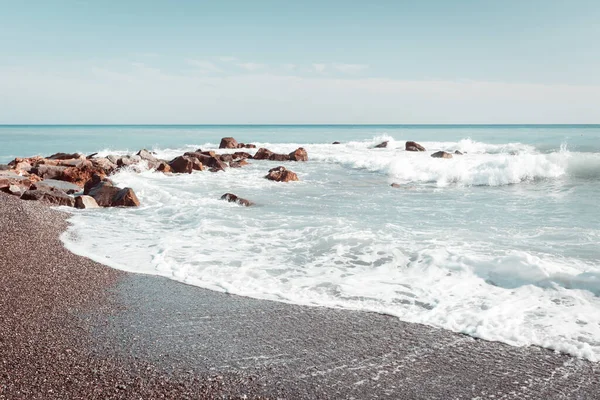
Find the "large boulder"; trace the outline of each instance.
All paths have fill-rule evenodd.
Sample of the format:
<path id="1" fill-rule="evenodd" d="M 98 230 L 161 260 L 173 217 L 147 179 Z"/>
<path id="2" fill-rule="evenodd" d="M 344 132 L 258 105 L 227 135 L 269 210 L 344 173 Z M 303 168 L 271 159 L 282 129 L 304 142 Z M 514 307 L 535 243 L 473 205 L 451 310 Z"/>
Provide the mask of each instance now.
<path id="1" fill-rule="evenodd" d="M 73 194 L 81 191 L 81 187 L 72 183 L 66 181 L 54 180 L 43 180 L 33 184 L 31 187 L 32 190 L 37 189 L 49 190 L 56 189 L 60 190 L 68 194 Z"/>
<path id="2" fill-rule="evenodd" d="M 145 149 L 141 149 L 136 155 L 140 157 L 141 160 L 144 160 L 150 162 L 155 162 L 159 160 L 149 151 Z"/>
<path id="3" fill-rule="evenodd" d="M 233 149 L 238 148 L 238 142 L 232 137 L 224 137 L 223 139 L 222 137 L 219 147 L 221 149 Z"/>
<path id="4" fill-rule="evenodd" d="M 121 207 L 136 207 L 140 205 L 139 201 L 132 188 L 125 187 L 127 188 L 120 189 L 115 195 L 112 200 L 111 206 L 116 207 L 120 206 Z"/>
<path id="5" fill-rule="evenodd" d="M 308 156 L 306 151 L 304 148 L 300 147 L 294 151 L 289 154 L 289 159 L 292 161 L 308 161 Z"/>
<path id="6" fill-rule="evenodd" d="M 385 141 L 381 143 L 373 147 L 376 148 L 386 148 L 388 144 L 388 141 Z"/>
<path id="7" fill-rule="evenodd" d="M 116 164 L 120 167 L 125 167 L 138 164 L 141 160 L 141 157 L 137 155 L 129 155 L 118 158 Z"/>
<path id="8" fill-rule="evenodd" d="M 282 166 L 270 169 L 268 174 L 264 178 L 275 181 L 280 182 L 299 181 L 298 176 L 293 172 L 289 170 Z"/>
<path id="9" fill-rule="evenodd" d="M 114 163 L 107 158 L 94 158 L 90 160 L 91 163 L 93 168 L 98 171 L 102 171 L 104 174 L 109 175 L 117 169 L 118 167 L 116 163 Z"/>
<path id="10" fill-rule="evenodd" d="M 98 205 L 102 207 L 111 207 L 113 203 L 113 199 L 121 189 L 113 185 L 111 181 L 106 180 L 102 181 L 89 190 L 87 194 L 95 199 Z"/>
<path id="11" fill-rule="evenodd" d="M 46 165 L 42 164 L 32 168 L 31 172 L 35 174 L 43 179 L 51 179 L 62 180 L 64 172 L 68 167 L 62 166 L 58 166 Z"/>
<path id="12" fill-rule="evenodd" d="M 169 165 L 172 172 L 177 173 L 190 173 L 194 170 L 196 165 L 199 161 L 193 157 L 183 156 L 179 156 L 169 162 L 168 166 Z"/>
<path id="13" fill-rule="evenodd" d="M 228 166 L 215 155 L 215 156 L 208 155 L 204 153 L 192 152 L 188 152 L 183 155 L 193 158 L 196 158 L 202 165 L 206 166 L 211 169 L 217 170 L 224 171 Z"/>
<path id="14" fill-rule="evenodd" d="M 104 170 L 93 168 L 92 163 L 86 160 L 86 164 L 81 167 L 69 167 L 64 170 L 60 180 L 67 181 L 82 187 L 91 179 L 93 175 L 99 173 L 104 175 Z"/>
<path id="15" fill-rule="evenodd" d="M 246 199 L 241 198 L 231 193 L 227 193 L 220 197 L 221 200 L 225 200 L 229 202 L 234 202 L 240 205 L 245 206 L 250 206 L 254 204 L 254 203 Z"/>
<path id="16" fill-rule="evenodd" d="M 20 198 L 24 200 L 28 200 L 39 201 L 43 203 L 59 206 L 68 206 L 73 207 L 75 203 L 74 198 L 68 195 L 62 191 L 58 189 L 47 189 L 43 189 L 29 190 L 24 193 Z"/>
<path id="17" fill-rule="evenodd" d="M 5 164 L 0 164 L 0 171 L 6 171 L 10 169 L 9 165 Z"/>
<path id="18" fill-rule="evenodd" d="M 99 207 L 99 206 L 95 199 L 93 197 L 86 195 L 82 195 L 75 198 L 75 208 L 82 209 L 100 208 Z"/>
<path id="19" fill-rule="evenodd" d="M 223 154 L 219 156 L 219 159 L 224 162 L 229 162 L 233 161 L 233 155 L 231 154 Z"/>
<path id="20" fill-rule="evenodd" d="M 85 195 L 89 194 L 90 190 L 101 183 L 101 182 L 105 181 L 110 183 L 110 185 L 114 186 L 113 182 L 104 175 L 105 174 L 99 173 L 95 173 L 97 174 L 93 174 L 91 178 L 84 185 L 84 193 Z"/>
<path id="21" fill-rule="evenodd" d="M 436 158 L 443 158 L 448 159 L 453 158 L 452 154 L 449 153 L 444 151 L 439 151 L 432 154 L 431 153 L 431 157 Z"/>
<path id="22" fill-rule="evenodd" d="M 413 141 L 407 141 L 405 145 L 405 150 L 408 151 L 418 152 L 419 151 L 426 151 L 426 149 L 421 145 Z"/>
<path id="23" fill-rule="evenodd" d="M 276 161 L 288 161 L 290 160 L 290 156 L 286 154 L 282 154 L 274 153 L 270 155 L 269 160 Z"/>
<path id="24" fill-rule="evenodd" d="M 253 158 L 252 155 L 246 152 L 236 152 L 234 153 L 233 154 L 233 158 L 234 160 L 241 159 L 247 159 L 247 158 L 251 159 Z"/>
<path id="25" fill-rule="evenodd" d="M 258 149 L 253 158 L 256 160 L 266 160 L 270 158 L 273 153 L 269 150 L 265 148 L 261 148 L 259 149 Z"/>

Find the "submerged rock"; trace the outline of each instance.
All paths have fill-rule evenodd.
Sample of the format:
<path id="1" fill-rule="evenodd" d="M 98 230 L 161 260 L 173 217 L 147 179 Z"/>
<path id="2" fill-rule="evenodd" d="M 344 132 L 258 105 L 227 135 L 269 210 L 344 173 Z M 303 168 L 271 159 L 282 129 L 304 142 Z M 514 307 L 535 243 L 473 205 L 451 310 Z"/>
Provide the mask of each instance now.
<path id="1" fill-rule="evenodd" d="M 93 197 L 86 195 L 82 195 L 75 198 L 75 208 L 82 209 L 100 208 L 99 207 L 99 206 L 95 199 Z"/>
<path id="2" fill-rule="evenodd" d="M 463 153 L 458 150 L 455 150 L 454 154 L 459 155 L 463 155 Z"/>
<path id="3" fill-rule="evenodd" d="M 239 147 L 237 140 L 232 137 L 224 137 L 223 139 L 222 137 L 219 147 L 221 149 L 234 149 Z"/>
<path id="4" fill-rule="evenodd" d="M 431 157 L 436 158 L 443 158 L 448 159 L 453 158 L 452 154 L 448 153 L 444 151 L 439 151 L 437 152 L 432 154 Z"/>
<path id="5" fill-rule="evenodd" d="M 229 202 L 234 202 L 240 205 L 248 207 L 249 206 L 253 205 L 254 203 L 246 199 L 241 198 L 231 193 L 227 193 L 220 197 L 221 200 L 225 200 Z"/>
<path id="6" fill-rule="evenodd" d="M 376 148 L 386 148 L 389 142 L 387 141 L 385 141 L 381 143 L 373 147 Z"/>
<path id="7" fill-rule="evenodd" d="M 299 181 L 297 174 L 289 170 L 282 166 L 280 166 L 269 170 L 269 173 L 264 178 L 275 181 L 280 182 Z"/>
<path id="8" fill-rule="evenodd" d="M 274 153 L 270 155 L 269 160 L 274 161 L 288 161 L 290 160 L 290 156 L 286 154 L 282 154 Z"/>
<path id="9" fill-rule="evenodd" d="M 234 160 L 241 159 L 247 159 L 247 158 L 251 159 L 253 158 L 252 155 L 246 152 L 236 152 L 234 153 L 233 154 L 233 158 Z"/>
<path id="10" fill-rule="evenodd" d="M 342 143 L 338 141 L 334 141 L 332 144 L 334 145 L 338 145 Z"/>
<path id="11" fill-rule="evenodd" d="M 229 165 L 232 168 L 239 168 L 246 165 L 250 165 L 249 164 L 245 159 L 241 159 L 239 160 L 230 162 Z"/>
<path id="12" fill-rule="evenodd" d="M 400 184 L 396 183 L 392 183 L 390 186 L 394 188 L 400 188 L 401 186 Z"/>
<path id="13" fill-rule="evenodd" d="M 419 151 L 426 151 L 426 149 L 421 145 L 413 141 L 407 141 L 405 145 L 405 150 L 408 151 L 418 152 Z"/>

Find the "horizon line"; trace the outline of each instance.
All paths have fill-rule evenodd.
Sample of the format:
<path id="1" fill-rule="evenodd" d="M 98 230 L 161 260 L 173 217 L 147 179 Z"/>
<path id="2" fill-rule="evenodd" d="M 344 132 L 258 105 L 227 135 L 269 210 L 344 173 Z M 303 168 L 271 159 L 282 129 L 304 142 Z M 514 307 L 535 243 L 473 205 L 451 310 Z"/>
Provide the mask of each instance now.
<path id="1" fill-rule="evenodd" d="M 252 123 L 248 124 L 238 123 L 234 124 L 228 123 L 221 124 L 217 123 L 195 124 L 197 123 L 186 124 L 172 123 L 126 123 L 122 124 L 116 123 L 102 123 L 98 124 L 94 123 L 70 124 L 53 123 L 49 124 L 42 123 L 34 124 L 20 123 L 22 124 L 0 124 L 0 127 L 36 127 L 95 126 L 129 126 L 133 127 L 154 126 L 164 126 L 181 127 L 185 126 L 202 127 L 262 127 L 266 126 L 281 127 L 285 127 L 302 126 L 306 127 L 333 126 L 345 127 L 360 126 L 401 126 L 410 127 L 427 126 L 431 127 L 440 126 L 536 126 L 593 126 L 600 127 L 600 123 L 368 123 L 364 124 L 358 123 L 302 123 L 298 124 L 290 123 Z"/>

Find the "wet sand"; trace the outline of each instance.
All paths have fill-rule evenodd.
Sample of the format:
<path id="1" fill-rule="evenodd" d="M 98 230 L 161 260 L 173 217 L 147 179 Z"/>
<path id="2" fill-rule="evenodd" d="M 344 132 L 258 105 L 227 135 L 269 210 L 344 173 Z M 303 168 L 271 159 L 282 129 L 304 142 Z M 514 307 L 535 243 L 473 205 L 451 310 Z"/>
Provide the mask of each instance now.
<path id="1" fill-rule="evenodd" d="M 61 244 L 59 236 L 66 226 L 67 214 L 33 202 L 28 202 L 0 193 L 0 399 L 109 398 L 254 398 L 319 399 L 323 398 L 460 399 L 600 399 L 600 365 L 536 347 L 518 348 L 481 340 L 372 313 L 299 306 L 227 295 L 181 284 L 164 278 L 120 272 L 68 252 Z"/>

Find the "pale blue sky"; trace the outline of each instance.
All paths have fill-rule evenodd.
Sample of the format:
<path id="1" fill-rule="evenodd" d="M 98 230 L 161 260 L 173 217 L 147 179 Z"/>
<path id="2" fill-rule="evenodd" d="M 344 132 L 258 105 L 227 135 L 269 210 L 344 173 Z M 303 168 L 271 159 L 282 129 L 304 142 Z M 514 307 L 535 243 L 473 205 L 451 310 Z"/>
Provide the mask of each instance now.
<path id="1" fill-rule="evenodd" d="M 356 123 L 599 122 L 600 94 L 600 1 L 440 1 L 324 1 L 26 1 L 0 1 L 0 110 L 0 123 L 272 123 Z"/>

